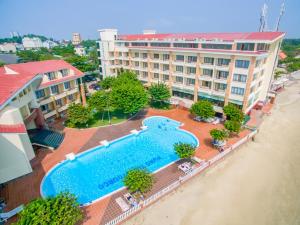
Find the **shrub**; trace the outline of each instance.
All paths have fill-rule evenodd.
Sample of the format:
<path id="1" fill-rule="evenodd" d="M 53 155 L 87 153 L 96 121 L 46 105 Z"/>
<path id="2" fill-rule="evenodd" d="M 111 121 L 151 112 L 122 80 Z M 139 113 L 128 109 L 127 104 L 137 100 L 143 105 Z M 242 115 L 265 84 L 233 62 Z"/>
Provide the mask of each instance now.
<path id="1" fill-rule="evenodd" d="M 133 169 L 128 171 L 123 181 L 125 185 L 129 190 L 130 192 L 134 192 L 138 191 L 142 193 L 144 193 L 150 190 L 151 190 L 154 181 L 151 173 L 148 171 L 144 169 Z"/>
<path id="2" fill-rule="evenodd" d="M 221 141 L 225 140 L 228 136 L 228 135 L 226 131 L 227 130 L 221 129 L 223 130 L 216 129 L 212 129 L 210 132 L 211 137 L 215 140 L 217 141 Z"/>
<path id="3" fill-rule="evenodd" d="M 187 143 L 183 143 L 179 142 L 180 143 L 175 143 L 174 145 L 174 149 L 176 153 L 179 157 L 180 158 L 192 158 L 190 157 L 194 156 L 196 148 L 195 146 Z"/>
<path id="4" fill-rule="evenodd" d="M 104 89 L 108 89 L 112 88 L 113 85 L 116 80 L 116 78 L 114 77 L 107 77 L 102 81 L 100 82 L 100 86 Z"/>
<path id="5" fill-rule="evenodd" d="M 45 198 L 45 199 L 41 198 L 34 200 L 25 206 L 24 210 L 19 214 L 21 218 L 17 221 L 16 225 L 39 224 L 39 225 L 58 224 L 64 224 L 73 225 L 79 222 L 83 218 L 83 214 L 80 208 L 76 198 L 74 195 L 67 193 L 61 193 L 54 197 Z"/>
<path id="6" fill-rule="evenodd" d="M 202 100 L 193 104 L 190 110 L 191 113 L 195 115 L 200 116 L 202 118 L 207 119 L 213 117 L 215 115 L 215 111 L 214 111 L 212 103 L 206 100 Z"/>
<path id="7" fill-rule="evenodd" d="M 234 105 L 233 104 L 229 104 L 229 105 L 224 106 L 223 110 L 226 116 L 227 120 L 237 121 L 242 122 L 244 119 L 244 113 L 238 108 Z"/>
<path id="8" fill-rule="evenodd" d="M 78 127 L 82 126 L 86 124 L 90 118 L 90 110 L 80 104 L 71 104 L 68 108 L 67 114 L 68 118 L 67 124 L 71 127 Z"/>
<path id="9" fill-rule="evenodd" d="M 241 122 L 232 120 L 227 120 L 224 125 L 226 129 L 230 132 L 235 133 L 239 133 L 241 129 Z"/>
<path id="10" fill-rule="evenodd" d="M 171 96 L 169 87 L 166 85 L 162 83 L 157 83 L 159 84 L 153 84 L 150 86 L 148 91 L 150 95 L 152 101 L 157 102 L 161 102 L 169 100 Z"/>

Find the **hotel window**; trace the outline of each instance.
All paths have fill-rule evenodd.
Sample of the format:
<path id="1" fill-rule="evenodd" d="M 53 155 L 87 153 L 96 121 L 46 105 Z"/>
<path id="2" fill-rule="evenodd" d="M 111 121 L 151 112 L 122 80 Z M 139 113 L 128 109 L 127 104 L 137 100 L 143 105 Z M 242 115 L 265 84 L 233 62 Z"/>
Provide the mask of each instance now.
<path id="1" fill-rule="evenodd" d="M 176 61 L 182 61 L 183 63 L 184 59 L 184 55 L 176 55 Z"/>
<path id="2" fill-rule="evenodd" d="M 132 41 L 131 46 L 148 46 L 148 43 L 146 42 L 133 42 Z"/>
<path id="3" fill-rule="evenodd" d="M 187 74 L 196 74 L 196 68 L 194 67 L 187 67 Z"/>
<path id="4" fill-rule="evenodd" d="M 45 93 L 44 89 L 40 90 L 35 91 L 35 92 L 37 99 L 44 97 L 45 97 Z"/>
<path id="5" fill-rule="evenodd" d="M 202 44 L 202 48 L 205 49 L 225 49 L 229 50 L 232 49 L 232 45 L 228 44 Z"/>
<path id="6" fill-rule="evenodd" d="M 247 60 L 236 60 L 235 63 L 235 67 L 239 68 L 243 68 L 247 69 L 249 66 L 250 62 Z"/>
<path id="7" fill-rule="evenodd" d="M 136 75 L 139 75 L 140 74 L 139 70 L 135 70 Z"/>
<path id="8" fill-rule="evenodd" d="M 198 44 L 192 43 L 174 43 L 173 46 L 175 48 L 198 48 Z"/>
<path id="9" fill-rule="evenodd" d="M 263 60 L 256 60 L 255 67 L 259 67 L 261 65 L 262 61 Z"/>
<path id="10" fill-rule="evenodd" d="M 146 71 L 142 72 L 142 74 L 143 78 L 147 78 L 148 76 L 148 72 L 144 72 Z"/>
<path id="11" fill-rule="evenodd" d="M 168 81 L 169 79 L 169 75 L 163 75 L 163 81 Z"/>
<path id="12" fill-rule="evenodd" d="M 183 73 L 183 66 L 176 66 L 176 72 L 180 72 Z"/>
<path id="13" fill-rule="evenodd" d="M 187 78 L 186 81 L 186 85 L 189 86 L 195 85 L 195 79 Z"/>
<path id="14" fill-rule="evenodd" d="M 120 52 L 118 53 L 119 57 L 122 57 L 122 52 Z"/>
<path id="15" fill-rule="evenodd" d="M 48 75 L 47 76 L 49 80 L 54 80 L 56 77 L 54 72 L 50 72 L 46 74 Z"/>
<path id="16" fill-rule="evenodd" d="M 237 50 L 246 51 L 254 51 L 254 48 L 255 44 L 253 43 L 237 43 Z"/>
<path id="17" fill-rule="evenodd" d="M 163 59 L 164 61 L 169 60 L 169 54 L 163 54 Z"/>
<path id="18" fill-rule="evenodd" d="M 135 67 L 139 67 L 139 62 L 136 61 L 135 63 Z"/>
<path id="19" fill-rule="evenodd" d="M 219 91 L 220 90 L 225 91 L 227 87 L 227 84 L 219 83 L 215 83 L 215 90 Z"/>
<path id="20" fill-rule="evenodd" d="M 156 43 L 154 42 L 155 43 L 150 43 L 150 46 L 153 47 L 170 47 L 170 43 L 162 43 L 164 42 L 160 43 Z"/>
<path id="21" fill-rule="evenodd" d="M 134 58 L 138 58 L 139 57 L 139 53 L 137 52 L 134 53 Z"/>
<path id="22" fill-rule="evenodd" d="M 218 66 L 222 66 L 227 65 L 225 66 L 229 65 L 230 61 L 230 59 L 218 58 L 217 66 L 218 64 Z"/>
<path id="23" fill-rule="evenodd" d="M 217 75 L 216 78 L 219 79 L 227 79 L 227 78 L 229 74 L 229 72 L 227 71 L 217 71 Z"/>
<path id="24" fill-rule="evenodd" d="M 201 84 L 202 87 L 211 88 L 211 82 L 209 81 L 202 81 L 202 86 Z"/>
<path id="25" fill-rule="evenodd" d="M 203 69 L 203 75 L 212 77 L 213 73 L 213 70 L 211 69 Z"/>
<path id="26" fill-rule="evenodd" d="M 247 79 L 247 75 L 239 74 L 234 74 L 233 77 L 233 81 L 241 82 L 245 83 Z"/>
<path id="27" fill-rule="evenodd" d="M 197 56 L 188 56 L 188 63 L 193 63 L 197 62 Z"/>
<path id="28" fill-rule="evenodd" d="M 169 65 L 165 65 L 164 63 L 163 67 L 163 71 L 168 71 L 169 69 Z"/>
<path id="29" fill-rule="evenodd" d="M 268 44 L 262 43 L 258 43 L 257 46 L 257 51 L 268 51 L 270 46 Z"/>
<path id="30" fill-rule="evenodd" d="M 58 92 L 58 85 L 55 85 L 50 87 L 52 95 L 53 94 L 57 94 Z"/>
<path id="31" fill-rule="evenodd" d="M 128 47 L 129 46 L 129 42 L 125 42 L 125 46 Z"/>
<path id="32" fill-rule="evenodd" d="M 44 111 L 48 111 L 49 109 L 49 105 L 47 104 L 43 105 L 41 105 L 41 110 Z"/>
<path id="33" fill-rule="evenodd" d="M 183 83 L 183 77 L 176 76 L 175 78 L 175 82 L 178 83 Z"/>
<path id="34" fill-rule="evenodd" d="M 154 63 L 153 66 L 154 69 L 159 69 L 159 63 Z"/>
<path id="35" fill-rule="evenodd" d="M 142 58 L 145 59 L 149 56 L 148 55 L 147 53 L 142 53 Z"/>
<path id="36" fill-rule="evenodd" d="M 62 77 L 64 77 L 68 75 L 68 69 L 64 69 L 60 71 L 62 75 Z"/>
<path id="37" fill-rule="evenodd" d="M 143 68 L 147 68 L 148 67 L 148 63 L 144 62 L 143 63 Z"/>
<path id="38" fill-rule="evenodd" d="M 153 57 L 155 59 L 159 59 L 159 54 L 154 54 Z"/>
<path id="39" fill-rule="evenodd" d="M 74 99 L 74 95 L 72 94 L 70 95 L 68 95 L 68 100 L 73 101 Z"/>
<path id="40" fill-rule="evenodd" d="M 258 75 L 258 73 L 254 73 L 253 76 L 253 81 L 257 79 Z"/>
<path id="41" fill-rule="evenodd" d="M 68 81 L 69 82 L 64 82 L 64 87 L 65 89 L 69 89 L 70 87 L 70 82 Z"/>
<path id="42" fill-rule="evenodd" d="M 231 88 L 231 93 L 233 94 L 240 95 L 244 95 L 244 88 L 234 87 Z"/>
<path id="43" fill-rule="evenodd" d="M 204 62 L 205 64 L 209 64 L 213 65 L 214 63 L 214 58 L 208 57 L 204 57 Z"/>
<path id="44" fill-rule="evenodd" d="M 62 106 L 62 100 L 60 99 L 58 99 L 55 101 L 56 105 L 61 106 Z"/>
<path id="45" fill-rule="evenodd" d="M 158 73 L 154 73 L 153 75 L 154 79 L 159 79 L 159 74 Z"/>

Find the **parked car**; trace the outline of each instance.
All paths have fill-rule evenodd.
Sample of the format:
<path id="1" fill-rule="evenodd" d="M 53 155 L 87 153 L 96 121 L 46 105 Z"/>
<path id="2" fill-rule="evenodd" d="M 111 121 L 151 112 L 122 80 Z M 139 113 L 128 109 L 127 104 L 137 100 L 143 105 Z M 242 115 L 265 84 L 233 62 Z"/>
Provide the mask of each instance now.
<path id="1" fill-rule="evenodd" d="M 86 82 L 97 81 L 96 77 L 91 75 L 85 75 L 84 78 L 85 83 Z"/>
<path id="2" fill-rule="evenodd" d="M 94 87 L 98 84 L 94 83 L 90 85 L 89 86 L 90 89 L 94 89 Z"/>
<path id="3" fill-rule="evenodd" d="M 97 85 L 94 85 L 93 89 L 99 91 L 97 90 L 101 90 L 101 87 L 100 86 L 96 84 Z"/>

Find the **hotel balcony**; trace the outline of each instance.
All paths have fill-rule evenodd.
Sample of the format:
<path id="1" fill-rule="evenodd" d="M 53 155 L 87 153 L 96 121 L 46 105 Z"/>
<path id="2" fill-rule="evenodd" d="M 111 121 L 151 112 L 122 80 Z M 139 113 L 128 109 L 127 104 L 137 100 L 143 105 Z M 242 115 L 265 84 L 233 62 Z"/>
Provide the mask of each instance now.
<path id="1" fill-rule="evenodd" d="M 213 77 L 208 75 L 200 75 L 199 78 L 199 80 L 212 81 L 213 79 Z"/>
<path id="2" fill-rule="evenodd" d="M 56 115 L 56 110 L 52 109 L 54 110 L 50 110 L 44 111 L 43 112 L 45 119 L 47 119 L 55 115 Z"/>

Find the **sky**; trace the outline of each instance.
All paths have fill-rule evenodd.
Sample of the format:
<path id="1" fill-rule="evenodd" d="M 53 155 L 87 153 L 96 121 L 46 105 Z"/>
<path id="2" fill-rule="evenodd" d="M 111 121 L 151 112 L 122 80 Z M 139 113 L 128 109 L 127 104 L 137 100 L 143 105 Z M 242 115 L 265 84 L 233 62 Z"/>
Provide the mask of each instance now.
<path id="1" fill-rule="evenodd" d="M 98 29 L 109 28 L 114 28 L 118 29 L 119 34 L 141 33 L 145 29 L 155 29 L 158 33 L 207 32 L 234 32 L 257 31 L 259 26 L 259 20 L 261 8 L 265 1 L 268 5 L 268 14 L 267 23 L 269 29 L 274 29 L 279 13 L 280 7 L 282 0 L 166 0 L 92 0 L 0 0 L 0 37 L 8 37 L 10 31 L 16 31 L 22 34 L 34 33 L 43 35 L 57 39 L 71 39 L 72 32 L 79 32 L 84 39 L 94 39 L 98 38 Z M 286 36 L 290 38 L 300 38 L 300 0 L 285 0 L 286 4 L 286 11 L 281 23 L 280 30 L 286 32 Z"/>

